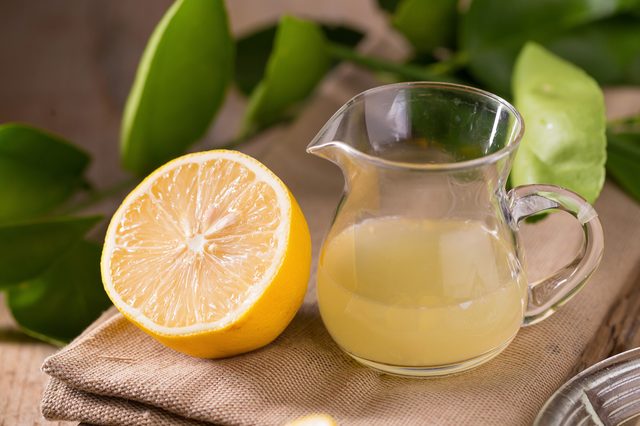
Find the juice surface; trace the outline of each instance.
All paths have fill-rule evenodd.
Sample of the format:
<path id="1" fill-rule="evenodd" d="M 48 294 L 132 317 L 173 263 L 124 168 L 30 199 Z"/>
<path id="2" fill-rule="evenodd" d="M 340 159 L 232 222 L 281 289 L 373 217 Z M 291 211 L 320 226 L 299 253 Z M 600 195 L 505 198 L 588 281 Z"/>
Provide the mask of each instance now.
<path id="1" fill-rule="evenodd" d="M 434 221 L 389 217 L 367 220 L 328 237 L 324 245 L 319 264 L 317 293 L 322 318 L 333 339 L 347 352 L 370 361 L 398 366 L 438 366 L 470 360 L 499 347 L 512 339 L 521 325 L 526 301 L 526 280 L 516 257 L 512 243 L 487 230 L 480 221 Z"/>

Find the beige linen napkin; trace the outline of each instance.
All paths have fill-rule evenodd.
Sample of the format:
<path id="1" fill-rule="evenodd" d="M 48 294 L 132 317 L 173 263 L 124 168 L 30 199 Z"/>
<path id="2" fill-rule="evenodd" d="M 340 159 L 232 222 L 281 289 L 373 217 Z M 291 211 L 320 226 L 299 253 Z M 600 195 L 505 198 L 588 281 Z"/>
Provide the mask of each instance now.
<path id="1" fill-rule="evenodd" d="M 164 347 L 129 323 L 119 314 L 110 313 L 71 344 L 45 361 L 43 371 L 52 377 L 42 400 L 42 412 L 47 419 L 73 420 L 97 424 L 123 424 L 140 425 L 209 423 L 247 425 L 277 425 L 309 413 L 328 413 L 342 425 L 470 424 L 529 424 L 544 402 L 567 378 L 575 363 L 625 282 L 637 274 L 640 257 L 640 207 L 613 185 L 608 184 L 596 206 L 605 229 L 605 255 L 599 270 L 582 292 L 550 318 L 535 326 L 523 329 L 503 354 L 473 371 L 449 378 L 424 380 L 405 379 L 383 375 L 358 365 L 339 350 L 323 327 L 315 304 L 313 276 L 305 304 L 287 330 L 271 345 L 248 354 L 221 360 L 205 360 L 188 357 Z M 338 169 L 304 153 L 304 147 L 321 125 L 344 101 L 339 88 L 324 87 L 323 94 L 287 132 L 271 133 L 271 150 L 263 159 L 290 187 L 300 202 L 311 227 L 316 253 L 341 191 L 342 181 Z M 541 277 L 574 256 L 579 226 L 566 215 L 556 214 L 535 227 L 526 227 L 524 234 L 531 275 Z"/>

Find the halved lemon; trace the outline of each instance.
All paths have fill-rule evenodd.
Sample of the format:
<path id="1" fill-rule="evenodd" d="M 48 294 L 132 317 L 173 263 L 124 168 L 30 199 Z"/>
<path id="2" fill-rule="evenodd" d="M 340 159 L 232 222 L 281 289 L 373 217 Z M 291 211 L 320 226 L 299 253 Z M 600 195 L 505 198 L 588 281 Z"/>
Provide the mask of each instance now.
<path id="1" fill-rule="evenodd" d="M 295 199 L 280 179 L 256 159 L 235 151 L 215 150 L 180 157 L 157 169 L 127 196 L 113 217 L 107 231 L 101 261 L 102 278 L 107 294 L 123 315 L 147 333 L 171 348 L 193 356 L 211 358 L 225 357 L 253 350 L 270 343 L 286 328 L 303 301 L 310 270 L 311 246 L 307 224 Z"/>

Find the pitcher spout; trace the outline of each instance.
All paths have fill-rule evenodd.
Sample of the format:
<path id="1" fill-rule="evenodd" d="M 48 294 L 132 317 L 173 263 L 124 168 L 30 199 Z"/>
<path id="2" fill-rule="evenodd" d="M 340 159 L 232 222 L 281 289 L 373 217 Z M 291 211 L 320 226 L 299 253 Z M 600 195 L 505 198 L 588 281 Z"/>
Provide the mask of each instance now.
<path id="1" fill-rule="evenodd" d="M 344 165 L 345 159 L 349 157 L 349 146 L 343 142 L 337 141 L 324 141 L 320 143 L 313 143 L 308 146 L 306 150 L 307 153 L 315 155 L 319 157 L 331 161 L 339 166 Z"/>
<path id="2" fill-rule="evenodd" d="M 330 161 L 342 168 L 344 170 L 347 165 L 351 163 L 353 158 L 357 155 L 357 150 L 353 145 L 358 140 L 363 138 L 366 133 L 354 126 L 353 113 L 353 107 L 349 102 L 334 114 L 313 139 L 306 149 L 307 153 L 309 153 Z"/>

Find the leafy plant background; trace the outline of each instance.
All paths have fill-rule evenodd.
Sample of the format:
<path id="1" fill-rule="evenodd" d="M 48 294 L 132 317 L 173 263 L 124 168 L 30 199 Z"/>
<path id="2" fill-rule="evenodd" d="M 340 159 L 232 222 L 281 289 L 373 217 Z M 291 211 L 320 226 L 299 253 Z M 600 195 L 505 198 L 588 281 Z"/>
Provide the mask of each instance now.
<path id="1" fill-rule="evenodd" d="M 462 1 L 380 0 L 380 7 L 386 11 L 389 23 L 413 45 L 414 55 L 402 65 L 358 52 L 357 45 L 365 35 L 354 29 L 327 22 L 320 23 L 288 15 L 237 40 L 230 35 L 224 3 L 220 0 L 177 0 L 167 11 L 150 38 L 122 116 L 120 147 L 122 166 L 132 176 L 108 188 L 96 189 L 85 174 L 91 160 L 85 152 L 57 135 L 22 124 L 8 123 L 0 126 L 0 182 L 11 182 L 0 186 L 0 285 L 12 314 L 26 333 L 56 344 L 64 344 L 86 327 L 110 303 L 102 290 L 98 264 L 102 234 L 90 231 L 103 217 L 77 215 L 99 201 L 131 186 L 155 167 L 184 152 L 206 133 L 232 85 L 248 98 L 248 107 L 234 138 L 216 145 L 234 147 L 249 143 L 257 133 L 292 120 L 331 68 L 343 60 L 371 70 L 383 82 L 410 80 L 434 80 L 459 82 L 488 89 L 516 102 L 528 121 L 557 117 L 562 111 L 574 111 L 563 123 L 563 137 L 553 142 L 534 132 L 523 145 L 530 157 L 521 157 L 515 184 L 531 180 L 571 185 L 579 182 L 570 176 L 576 171 L 596 178 L 585 188 L 573 187 L 593 202 L 602 186 L 605 140 L 609 174 L 632 196 L 640 200 L 640 119 L 633 117 L 606 124 L 599 85 L 640 85 L 640 1 L 632 0 L 484 0 Z M 518 80 L 513 65 L 529 59 L 522 54 L 524 46 L 540 56 L 523 69 Z M 551 82 L 553 90 L 544 94 L 528 83 L 538 78 Z M 572 171 L 555 176 L 546 172 L 551 166 L 572 163 Z M 548 163 L 531 166 L 542 157 Z M 561 71 L 549 73 L 550 67 Z"/>

